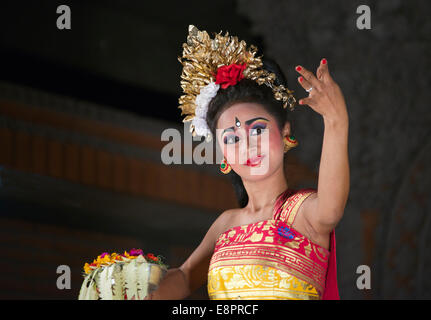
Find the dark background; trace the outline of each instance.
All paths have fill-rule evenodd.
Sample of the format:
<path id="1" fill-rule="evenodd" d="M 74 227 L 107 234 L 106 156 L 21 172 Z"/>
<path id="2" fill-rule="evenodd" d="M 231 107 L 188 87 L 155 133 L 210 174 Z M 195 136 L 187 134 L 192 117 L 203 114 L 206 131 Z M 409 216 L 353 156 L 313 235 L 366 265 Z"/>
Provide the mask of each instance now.
<path id="1" fill-rule="evenodd" d="M 300 64 L 315 71 L 321 58 L 326 57 L 333 76 L 343 90 L 349 113 L 349 157 L 351 169 L 351 188 L 345 215 L 336 230 L 337 240 L 338 277 L 341 299 L 431 298 L 431 277 L 426 273 L 431 267 L 431 171 L 431 121 L 430 102 L 431 36 L 430 3 L 426 1 L 281 1 L 277 0 L 197 1 L 106 1 L 3 1 L 0 6 L 0 97 L 30 105 L 35 103 L 49 105 L 51 96 L 62 97 L 55 110 L 131 128 L 159 138 L 162 128 L 182 124 L 177 100 L 181 94 L 180 82 L 181 66 L 177 59 L 182 53 L 181 45 L 186 39 L 189 23 L 209 32 L 225 31 L 259 47 L 263 53 L 277 60 L 286 74 L 289 86 L 299 98 L 305 96 L 304 90 L 297 84 L 294 66 Z M 103 245 L 118 248 L 134 244 L 161 251 L 178 265 L 199 242 L 208 226 L 220 211 L 213 208 L 202 214 L 200 207 L 179 207 L 159 199 L 153 203 L 127 198 L 113 204 L 116 194 L 107 194 L 96 188 L 90 189 L 81 184 L 67 186 L 62 180 L 37 175 L 13 165 L 4 162 L 0 183 L 2 226 L 0 231 L 1 249 L 13 251 L 0 266 L 15 277 L 26 274 L 29 279 L 16 285 L 4 276 L 0 280 L 0 296 L 4 298 L 75 298 L 80 279 L 76 275 L 72 294 L 55 289 L 55 259 L 43 266 L 37 263 L 42 254 L 28 252 L 16 243 L 22 238 L 39 239 L 40 248 L 46 248 L 62 234 L 76 240 L 75 230 L 87 230 L 87 239 L 81 238 L 80 244 L 71 240 L 63 253 L 75 256 L 82 264 L 103 251 Z M 293 129 L 301 147 L 291 153 L 293 159 L 317 175 L 324 129 L 321 116 L 306 107 L 294 112 Z M 160 218 L 166 229 L 152 228 L 152 216 L 140 217 L 143 229 L 138 228 L 131 212 L 170 212 L 177 210 L 184 220 L 167 215 Z M 25 130 L 37 133 L 47 129 L 32 125 L 12 119 L 11 111 L 0 118 L 2 126 L 8 130 Z M 357 7 L 365 3 L 371 7 L 371 30 L 360 30 L 356 27 Z M 356 285 L 358 265 L 370 265 L 372 283 L 371 290 L 359 290 Z M 57 6 L 62 4 L 71 7 L 71 30 L 56 29 Z M 122 230 L 104 216 L 111 208 L 114 216 L 124 211 Z M 73 252 L 73 248 L 90 243 L 95 247 L 87 256 L 81 258 L 82 251 Z M 32 279 L 50 267 L 52 281 L 41 276 L 36 284 Z M 180 236 L 192 220 L 196 223 L 179 243 L 173 230 Z M 298 177 L 298 186 L 316 186 Z M 294 165 L 286 173 L 296 175 Z M 99 231 L 108 236 L 96 240 Z M 111 234 L 122 235 L 117 241 Z M 204 298 L 204 288 L 197 297 Z M 23 255 L 29 256 L 28 260 L 20 260 Z M 82 107 L 85 103 L 95 107 Z M 69 199 L 74 192 L 77 198 Z"/>

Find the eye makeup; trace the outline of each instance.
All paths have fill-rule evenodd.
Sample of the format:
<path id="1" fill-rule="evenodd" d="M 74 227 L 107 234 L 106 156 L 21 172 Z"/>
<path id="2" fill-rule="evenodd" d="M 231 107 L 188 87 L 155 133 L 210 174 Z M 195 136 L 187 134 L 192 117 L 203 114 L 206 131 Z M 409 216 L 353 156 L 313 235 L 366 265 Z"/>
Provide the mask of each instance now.
<path id="1" fill-rule="evenodd" d="M 237 135 L 233 134 L 228 134 L 224 136 L 223 139 L 224 144 L 231 144 L 235 143 L 239 141 L 239 137 Z"/>
<path id="2" fill-rule="evenodd" d="M 250 129 L 261 128 L 261 129 L 265 129 L 267 126 L 268 121 L 263 119 L 260 119 L 256 121 L 252 124 Z"/>
<path id="3" fill-rule="evenodd" d="M 252 123 L 257 120 L 263 120 L 267 122 L 269 122 L 269 120 L 265 118 L 261 117 L 255 117 L 257 118 L 253 118 L 246 121 L 245 122 L 246 125 L 250 125 Z"/>
<path id="4" fill-rule="evenodd" d="M 261 117 L 256 117 L 245 121 L 245 125 L 250 126 L 251 135 L 257 135 L 261 133 L 260 131 L 266 128 L 269 121 L 268 119 Z M 227 144 L 235 143 L 239 141 L 239 137 L 237 135 L 233 134 L 227 134 L 223 137 L 223 141 L 226 145 Z M 235 132 L 234 127 L 229 127 L 223 131 L 222 135 L 226 132 Z M 237 117 L 236 120 L 238 120 Z M 252 124 L 251 126 L 249 125 Z"/>
<path id="5" fill-rule="evenodd" d="M 250 125 L 253 121 L 261 119 L 266 121 L 269 122 L 269 120 L 265 118 L 261 117 L 255 117 L 257 118 L 253 118 L 246 121 L 245 122 L 246 125 Z M 222 137 L 224 133 L 228 131 L 234 131 L 234 127 L 233 126 L 225 129 L 224 129 L 222 133 L 221 134 Z M 237 118 L 236 119 L 237 121 Z"/>
<path id="6" fill-rule="evenodd" d="M 251 136 L 260 135 L 265 128 L 266 130 L 267 126 L 268 120 L 264 119 L 259 119 L 253 123 L 250 127 L 249 131 Z"/>

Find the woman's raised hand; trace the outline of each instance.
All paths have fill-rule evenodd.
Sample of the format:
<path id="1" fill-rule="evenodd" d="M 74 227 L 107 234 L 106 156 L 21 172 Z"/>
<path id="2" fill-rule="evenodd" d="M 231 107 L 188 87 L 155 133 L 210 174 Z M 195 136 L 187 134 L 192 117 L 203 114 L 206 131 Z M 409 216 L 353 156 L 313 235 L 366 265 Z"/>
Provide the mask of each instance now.
<path id="1" fill-rule="evenodd" d="M 315 111 L 323 116 L 327 120 L 336 121 L 343 120 L 347 120 L 348 116 L 344 96 L 338 84 L 334 81 L 329 72 L 328 64 L 326 59 L 322 59 L 317 70 L 315 75 L 310 71 L 301 66 L 296 66 L 295 70 L 302 75 L 297 78 L 302 87 L 309 93 L 308 97 L 299 100 L 299 105 L 308 105 Z"/>

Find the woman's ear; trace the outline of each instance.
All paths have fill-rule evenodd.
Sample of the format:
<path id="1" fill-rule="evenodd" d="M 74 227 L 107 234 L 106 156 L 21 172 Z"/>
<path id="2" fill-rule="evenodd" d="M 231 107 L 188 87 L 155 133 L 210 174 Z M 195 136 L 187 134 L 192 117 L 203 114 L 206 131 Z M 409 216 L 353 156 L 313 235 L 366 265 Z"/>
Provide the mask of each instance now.
<path id="1" fill-rule="evenodd" d="M 284 138 L 286 136 L 290 136 L 291 134 L 291 128 L 289 120 L 288 122 L 287 120 L 283 128 L 282 133 L 282 137 Z"/>

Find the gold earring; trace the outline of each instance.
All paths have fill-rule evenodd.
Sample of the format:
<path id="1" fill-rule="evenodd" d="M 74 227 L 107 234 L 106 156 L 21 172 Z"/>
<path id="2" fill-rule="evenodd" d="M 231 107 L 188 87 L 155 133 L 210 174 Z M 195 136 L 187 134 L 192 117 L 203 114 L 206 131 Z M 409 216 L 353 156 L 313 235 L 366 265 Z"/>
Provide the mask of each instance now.
<path id="1" fill-rule="evenodd" d="M 225 174 L 227 174 L 231 171 L 232 167 L 227 162 L 225 158 L 224 157 L 220 165 L 220 171 Z"/>
<path id="2" fill-rule="evenodd" d="M 283 140 L 284 140 L 284 153 L 288 152 L 290 149 L 296 147 L 298 144 L 298 142 L 294 136 L 289 136 L 291 137 L 285 136 Z"/>

